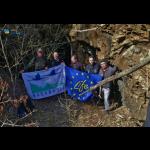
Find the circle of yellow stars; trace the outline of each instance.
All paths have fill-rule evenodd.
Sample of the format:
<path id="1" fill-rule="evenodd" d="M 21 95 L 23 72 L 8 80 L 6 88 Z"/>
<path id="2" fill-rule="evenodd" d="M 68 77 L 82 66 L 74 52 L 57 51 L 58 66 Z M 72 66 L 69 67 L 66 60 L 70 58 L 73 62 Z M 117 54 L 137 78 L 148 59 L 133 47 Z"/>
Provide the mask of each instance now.
<path id="1" fill-rule="evenodd" d="M 88 79 L 90 79 L 90 76 L 88 75 L 85 77 Z M 92 81 L 89 83 L 92 85 L 95 83 Z M 73 93 L 73 97 L 77 96 L 76 95 L 76 93 Z M 74 75 L 79 76 L 79 73 L 77 73 Z M 80 74 L 83 76 L 86 74 L 82 73 Z M 75 76 L 72 76 L 72 79 L 75 79 Z M 74 82 L 70 81 L 70 85 L 71 84 Z M 70 88 L 71 91 L 73 91 L 73 88 Z M 80 99 L 80 97 L 77 98 Z M 84 97 L 83 96 L 83 98 L 84 98 Z"/>

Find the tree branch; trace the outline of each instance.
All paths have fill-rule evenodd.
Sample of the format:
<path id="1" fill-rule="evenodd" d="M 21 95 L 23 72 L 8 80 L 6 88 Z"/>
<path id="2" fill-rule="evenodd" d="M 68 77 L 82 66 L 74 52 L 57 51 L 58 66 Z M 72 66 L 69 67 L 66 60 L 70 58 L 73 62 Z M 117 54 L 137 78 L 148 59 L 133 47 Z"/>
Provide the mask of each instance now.
<path id="1" fill-rule="evenodd" d="M 71 30 L 74 32 L 79 32 L 79 33 L 91 31 L 96 30 L 100 27 L 96 27 L 94 28 L 82 30 Z"/>
<path id="2" fill-rule="evenodd" d="M 136 71 L 146 65 L 150 63 L 150 56 L 149 56 L 146 58 L 138 64 L 130 68 L 123 71 L 122 72 L 112 76 L 100 82 L 94 86 L 90 88 L 90 91 L 94 90 L 99 87 L 107 83 L 122 77 L 132 73 Z"/>

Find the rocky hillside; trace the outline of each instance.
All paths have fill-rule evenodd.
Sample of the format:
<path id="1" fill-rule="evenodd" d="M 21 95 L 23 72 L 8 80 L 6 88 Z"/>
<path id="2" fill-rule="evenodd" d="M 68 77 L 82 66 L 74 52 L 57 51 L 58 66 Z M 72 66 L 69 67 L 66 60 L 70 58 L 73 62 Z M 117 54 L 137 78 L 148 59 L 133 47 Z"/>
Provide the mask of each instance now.
<path id="1" fill-rule="evenodd" d="M 148 24 L 92 24 L 88 25 L 82 24 L 77 24 L 79 25 L 73 24 L 70 33 L 71 41 L 73 42 L 75 41 L 84 42 L 88 44 L 95 49 L 97 56 L 99 60 L 103 58 L 109 58 L 113 64 L 117 65 L 121 70 L 127 69 L 132 66 L 138 63 L 147 56 L 150 55 L 150 33 L 149 35 L 150 25 Z M 143 120 L 145 119 L 147 104 L 148 100 L 150 96 L 150 65 L 148 65 L 130 75 L 126 77 L 124 85 L 124 92 L 126 100 L 126 105 L 129 109 L 132 115 L 137 118 Z M 80 47 L 78 51 L 81 52 Z"/>

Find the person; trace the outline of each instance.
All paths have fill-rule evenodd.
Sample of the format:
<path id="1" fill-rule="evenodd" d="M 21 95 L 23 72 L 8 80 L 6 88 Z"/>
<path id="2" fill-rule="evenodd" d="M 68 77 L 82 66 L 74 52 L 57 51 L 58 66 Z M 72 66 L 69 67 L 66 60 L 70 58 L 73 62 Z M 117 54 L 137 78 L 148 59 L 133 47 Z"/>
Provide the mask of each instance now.
<path id="1" fill-rule="evenodd" d="M 100 65 L 97 63 L 96 62 L 94 56 L 89 56 L 89 63 L 85 68 L 85 72 L 93 74 L 98 74 L 100 69 Z M 93 91 L 94 96 L 93 103 L 97 105 L 100 103 L 98 96 L 99 90 L 99 88 L 97 88 L 97 89 Z"/>
<path id="2" fill-rule="evenodd" d="M 42 49 L 40 47 L 36 52 L 36 56 L 32 58 L 32 59 L 24 68 L 24 70 L 22 70 L 21 69 L 20 74 L 24 72 L 29 71 L 29 69 L 33 67 L 33 70 L 36 71 L 45 70 L 43 69 L 47 70 L 48 68 L 48 62 L 44 55 L 44 53 Z M 21 103 L 18 109 L 18 112 L 17 113 L 19 117 L 21 117 L 25 115 L 26 114 L 26 110 L 23 103 Z M 34 106 L 30 100 L 29 98 L 27 101 L 29 103 L 26 103 L 30 106 L 34 107 Z"/>
<path id="3" fill-rule="evenodd" d="M 32 58 L 32 60 L 23 68 L 25 69 L 20 72 L 23 73 L 24 71 L 28 71 L 29 69 L 33 67 L 33 70 L 36 71 L 45 70 L 43 69 L 47 70 L 48 68 L 48 62 L 45 56 L 44 57 L 44 52 L 40 47 L 36 52 L 36 56 Z"/>
<path id="4" fill-rule="evenodd" d="M 71 60 L 71 67 L 80 71 L 84 70 L 83 69 L 83 65 L 78 61 L 77 55 L 72 55 Z"/>
<path id="5" fill-rule="evenodd" d="M 59 65 L 65 62 L 60 58 L 60 57 L 58 52 L 56 50 L 53 54 L 53 60 L 51 62 L 51 67 L 54 67 Z"/>
<path id="6" fill-rule="evenodd" d="M 90 56 L 89 59 L 89 63 L 86 67 L 85 70 L 87 73 L 98 74 L 100 69 L 100 65 L 97 63 L 95 62 L 97 61 L 95 61 L 93 56 Z"/>
<path id="7" fill-rule="evenodd" d="M 104 79 L 105 79 L 115 74 L 117 68 L 115 66 L 113 67 L 110 66 L 108 61 L 109 60 L 106 59 L 102 60 L 100 64 L 101 68 L 100 71 L 100 75 L 104 77 Z M 112 89 L 113 83 L 114 82 L 109 82 L 102 86 L 102 90 L 104 97 L 104 104 L 105 110 L 109 115 L 110 107 L 110 93 Z"/>

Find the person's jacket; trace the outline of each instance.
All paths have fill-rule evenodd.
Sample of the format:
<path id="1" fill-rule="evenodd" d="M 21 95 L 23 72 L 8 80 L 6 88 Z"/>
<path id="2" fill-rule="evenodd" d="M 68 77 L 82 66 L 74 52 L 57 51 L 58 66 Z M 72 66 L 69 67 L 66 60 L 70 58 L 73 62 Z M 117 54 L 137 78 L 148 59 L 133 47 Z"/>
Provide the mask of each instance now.
<path id="1" fill-rule="evenodd" d="M 83 65 L 79 62 L 75 62 L 77 63 L 71 63 L 71 67 L 80 71 L 83 71 Z"/>
<path id="2" fill-rule="evenodd" d="M 96 63 L 95 63 L 92 65 L 90 64 L 86 66 L 85 70 L 87 73 L 98 74 L 100 69 L 100 65 Z"/>
<path id="3" fill-rule="evenodd" d="M 27 65 L 26 67 L 25 65 L 25 69 L 27 72 L 28 69 L 33 68 L 34 70 L 35 71 L 44 70 L 46 66 L 47 68 L 48 66 L 48 62 L 46 58 L 44 57 L 34 57 Z"/>
<path id="4" fill-rule="evenodd" d="M 51 62 L 50 66 L 53 67 L 57 66 L 64 62 L 62 59 L 57 60 L 53 59 Z"/>

